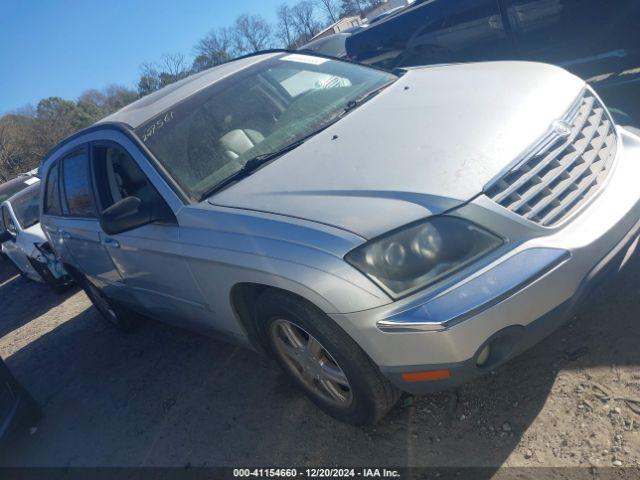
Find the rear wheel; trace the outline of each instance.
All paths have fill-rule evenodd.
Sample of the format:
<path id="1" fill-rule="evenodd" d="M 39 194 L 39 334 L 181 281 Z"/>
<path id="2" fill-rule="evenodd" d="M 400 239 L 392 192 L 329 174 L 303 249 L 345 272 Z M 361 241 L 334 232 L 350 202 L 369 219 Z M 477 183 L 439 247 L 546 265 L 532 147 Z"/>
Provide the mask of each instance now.
<path id="1" fill-rule="evenodd" d="M 321 311 L 304 301 L 286 293 L 277 291 L 267 291 L 259 299 L 257 305 L 257 319 L 274 356 L 285 371 L 316 405 L 326 413 L 344 422 L 360 425 L 376 423 L 397 401 L 401 393 L 390 383 L 357 344 L 336 324 Z"/>
<path id="2" fill-rule="evenodd" d="M 119 305 L 115 302 L 107 297 L 104 293 L 83 276 L 75 278 L 77 282 L 82 288 L 102 317 L 119 330 L 125 332 L 130 332 L 136 329 L 142 322 L 142 318 L 137 314 Z"/>

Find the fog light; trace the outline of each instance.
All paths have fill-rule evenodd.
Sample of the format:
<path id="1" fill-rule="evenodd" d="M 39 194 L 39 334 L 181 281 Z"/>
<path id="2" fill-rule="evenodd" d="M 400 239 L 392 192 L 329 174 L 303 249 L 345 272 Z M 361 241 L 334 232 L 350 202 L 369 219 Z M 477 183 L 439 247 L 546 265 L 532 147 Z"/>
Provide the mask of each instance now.
<path id="1" fill-rule="evenodd" d="M 487 344 L 482 349 L 478 355 L 476 361 L 477 366 L 483 366 L 488 360 L 490 356 L 490 346 L 491 345 Z"/>

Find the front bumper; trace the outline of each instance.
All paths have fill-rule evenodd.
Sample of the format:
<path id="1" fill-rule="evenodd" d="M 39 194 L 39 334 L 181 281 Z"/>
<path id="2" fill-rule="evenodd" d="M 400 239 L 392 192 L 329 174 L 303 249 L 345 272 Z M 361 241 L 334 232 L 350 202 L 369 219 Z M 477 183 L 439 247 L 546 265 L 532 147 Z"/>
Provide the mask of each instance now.
<path id="1" fill-rule="evenodd" d="M 55 255 L 51 250 L 48 244 L 44 244 L 39 246 L 35 244 L 35 248 L 27 258 L 28 262 L 34 271 L 37 273 L 38 281 L 42 281 L 55 289 L 61 289 L 73 281 Z"/>
<path id="2" fill-rule="evenodd" d="M 585 295 L 599 284 L 610 274 L 618 271 L 635 250 L 640 232 L 640 190 L 635 182 L 640 176 L 640 138 L 620 128 L 620 144 L 615 167 L 602 191 L 583 211 L 568 224 L 556 229 L 539 229 L 528 238 L 511 238 L 509 249 L 476 272 L 472 272 L 444 290 L 418 294 L 385 306 L 365 311 L 332 316 L 362 347 L 390 380 L 403 390 L 418 393 L 431 392 L 463 383 L 507 361 L 539 341 L 559 326 Z M 495 206 L 488 198 L 482 196 L 456 213 L 467 218 L 485 217 L 490 223 Z M 402 373 L 448 370 L 448 377 L 435 381 L 408 382 L 403 380 Z M 482 367 L 477 366 L 478 353 L 490 342 L 492 354 Z M 520 220 L 497 212 L 506 225 Z"/>
<path id="3" fill-rule="evenodd" d="M 61 288 L 71 283 L 72 281 L 71 277 L 65 273 L 61 275 L 58 271 L 53 269 L 46 263 L 37 260 L 32 257 L 27 257 L 27 259 L 34 270 L 39 275 L 39 279 L 53 288 Z"/>

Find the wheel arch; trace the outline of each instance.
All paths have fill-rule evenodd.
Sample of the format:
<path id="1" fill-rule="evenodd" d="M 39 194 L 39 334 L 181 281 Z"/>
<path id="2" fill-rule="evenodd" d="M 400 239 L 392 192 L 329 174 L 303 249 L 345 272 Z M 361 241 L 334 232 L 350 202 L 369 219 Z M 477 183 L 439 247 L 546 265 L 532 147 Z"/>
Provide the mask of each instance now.
<path id="1" fill-rule="evenodd" d="M 283 293 L 299 300 L 313 307 L 326 315 L 326 311 L 311 298 L 289 289 L 263 283 L 249 282 L 236 283 L 231 289 L 230 294 L 230 300 L 232 309 L 237 319 L 245 333 L 250 343 L 257 350 L 265 352 L 265 344 L 262 335 L 260 335 L 255 308 L 258 299 L 265 291 L 273 291 Z M 325 306 L 330 304 L 325 302 Z"/>

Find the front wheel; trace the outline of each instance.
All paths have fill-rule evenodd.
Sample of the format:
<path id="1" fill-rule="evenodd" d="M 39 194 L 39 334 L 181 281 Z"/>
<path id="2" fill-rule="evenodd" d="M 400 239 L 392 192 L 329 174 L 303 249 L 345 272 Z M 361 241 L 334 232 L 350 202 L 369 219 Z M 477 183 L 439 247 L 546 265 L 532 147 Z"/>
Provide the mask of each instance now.
<path id="1" fill-rule="evenodd" d="M 360 347 L 331 319 L 315 307 L 296 297 L 279 291 L 267 291 L 259 299 L 256 307 L 259 324 L 275 357 L 284 370 L 312 401 L 326 413 L 342 421 L 356 425 L 373 424 L 383 417 L 398 400 L 400 393 L 382 374 Z"/>

